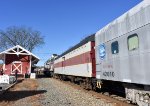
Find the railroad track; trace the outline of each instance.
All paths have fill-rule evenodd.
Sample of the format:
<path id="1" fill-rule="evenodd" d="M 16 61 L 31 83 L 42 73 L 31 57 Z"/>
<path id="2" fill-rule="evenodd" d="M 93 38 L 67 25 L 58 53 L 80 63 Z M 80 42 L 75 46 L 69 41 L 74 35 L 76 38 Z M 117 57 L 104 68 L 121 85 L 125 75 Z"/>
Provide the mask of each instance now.
<path id="1" fill-rule="evenodd" d="M 82 91 L 90 94 L 98 99 L 102 100 L 103 101 L 105 102 L 102 102 L 102 106 L 137 106 L 135 104 L 131 104 L 130 101 L 126 100 L 126 98 L 119 96 L 118 95 L 107 92 L 102 91 L 100 92 L 91 90 L 87 90 L 83 88 L 79 85 L 71 82 L 72 81 L 65 81 L 58 79 L 53 78 L 53 79 L 58 80 L 62 82 L 75 88 L 75 89 L 82 90 Z"/>

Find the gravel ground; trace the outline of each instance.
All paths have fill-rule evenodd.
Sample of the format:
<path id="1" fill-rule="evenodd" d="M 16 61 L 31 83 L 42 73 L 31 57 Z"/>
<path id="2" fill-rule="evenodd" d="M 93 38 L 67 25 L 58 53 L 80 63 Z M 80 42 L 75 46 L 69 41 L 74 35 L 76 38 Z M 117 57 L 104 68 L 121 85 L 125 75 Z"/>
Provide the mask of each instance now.
<path id="1" fill-rule="evenodd" d="M 40 98 L 40 94 L 44 93 L 47 91 L 37 90 L 38 85 L 37 80 L 27 79 L 24 80 L 22 80 L 17 83 L 13 88 L 10 88 L 10 90 L 6 92 L 5 93 L 0 95 L 0 106 L 41 106 L 37 103 L 39 103 L 38 100 Z"/>
<path id="2" fill-rule="evenodd" d="M 46 90 L 47 92 L 43 94 L 41 94 L 41 97 L 39 101 L 42 106 L 115 106 L 115 103 L 110 103 L 110 102 L 103 99 L 97 98 L 91 94 L 90 94 L 87 92 L 83 92 L 82 90 L 76 89 L 71 86 L 67 85 L 64 83 L 58 80 L 54 79 L 46 78 L 41 78 L 43 79 L 38 79 L 38 81 L 39 85 L 37 89 L 40 90 Z"/>
<path id="3" fill-rule="evenodd" d="M 18 83 L 12 88 L 7 92 L 1 95 L 0 96 L 0 106 L 126 106 L 128 105 L 119 104 L 113 100 L 111 98 L 111 100 L 101 96 L 98 96 L 97 92 L 96 94 L 92 93 L 94 91 L 90 91 L 84 90 L 80 87 L 78 85 L 78 87 L 73 84 L 71 84 L 51 78 L 41 78 L 37 79 L 26 79 Z"/>

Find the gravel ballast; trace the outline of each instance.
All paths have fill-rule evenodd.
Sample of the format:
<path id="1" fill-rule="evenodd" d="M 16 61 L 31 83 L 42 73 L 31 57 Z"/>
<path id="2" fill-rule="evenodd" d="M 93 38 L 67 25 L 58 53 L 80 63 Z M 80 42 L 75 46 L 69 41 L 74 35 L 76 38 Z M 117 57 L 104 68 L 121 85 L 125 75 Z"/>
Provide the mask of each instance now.
<path id="1" fill-rule="evenodd" d="M 115 103 L 110 103 L 110 102 L 100 98 L 97 98 L 91 94 L 90 94 L 87 92 L 83 92 L 83 90 L 75 89 L 75 88 L 60 81 L 55 79 L 45 78 L 41 78 L 43 79 L 37 79 L 39 84 L 38 90 L 46 90 L 47 92 L 43 94 L 41 94 L 41 97 L 39 101 L 41 105 L 46 106 L 115 106 Z"/>
<path id="2" fill-rule="evenodd" d="M 126 103 L 119 101 L 117 101 L 112 98 L 104 96 L 99 93 L 93 91 L 89 91 L 85 90 L 78 85 L 76 85 L 72 83 L 58 80 L 59 79 L 49 78 L 40 78 L 36 79 L 26 79 L 19 82 L 13 87 L 6 92 L 4 94 L 0 95 L 0 106 L 129 106 L 129 104 L 123 105 Z"/>

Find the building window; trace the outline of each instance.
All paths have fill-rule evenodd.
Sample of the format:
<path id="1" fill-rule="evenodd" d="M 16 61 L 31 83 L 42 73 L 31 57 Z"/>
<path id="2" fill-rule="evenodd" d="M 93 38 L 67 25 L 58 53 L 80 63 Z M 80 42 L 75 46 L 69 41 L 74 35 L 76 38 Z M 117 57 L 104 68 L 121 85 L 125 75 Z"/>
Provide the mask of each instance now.
<path id="1" fill-rule="evenodd" d="M 111 47 L 112 54 L 116 54 L 119 53 L 119 48 L 118 41 L 114 41 L 116 42 L 112 42 Z"/>
<path id="2" fill-rule="evenodd" d="M 129 51 L 134 50 L 139 48 L 139 42 L 138 35 L 137 34 L 133 34 L 133 35 L 128 36 L 128 49 Z"/>

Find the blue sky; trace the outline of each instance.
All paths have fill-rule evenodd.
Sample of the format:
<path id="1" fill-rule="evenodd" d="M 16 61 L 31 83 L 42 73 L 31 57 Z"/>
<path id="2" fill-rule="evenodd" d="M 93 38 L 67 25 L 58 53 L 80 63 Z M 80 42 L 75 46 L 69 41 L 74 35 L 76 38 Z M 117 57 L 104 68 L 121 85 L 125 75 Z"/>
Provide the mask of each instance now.
<path id="1" fill-rule="evenodd" d="M 85 37 L 96 32 L 113 20 L 121 15 L 125 12 L 127 11 L 140 2 L 142 1 L 140 0 L 1 0 L 0 3 L 0 29 L 5 30 L 5 28 L 9 27 L 10 26 L 22 26 L 31 27 L 35 30 L 37 30 L 41 32 L 45 39 L 45 45 L 42 46 L 37 48 L 33 51 L 34 54 L 41 58 L 41 61 L 37 64 L 39 65 L 43 65 L 43 64 L 50 56 L 52 53 L 60 54 L 69 48 L 77 43 Z"/>

